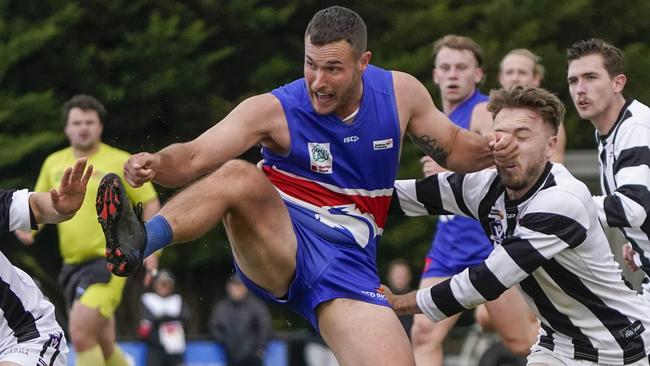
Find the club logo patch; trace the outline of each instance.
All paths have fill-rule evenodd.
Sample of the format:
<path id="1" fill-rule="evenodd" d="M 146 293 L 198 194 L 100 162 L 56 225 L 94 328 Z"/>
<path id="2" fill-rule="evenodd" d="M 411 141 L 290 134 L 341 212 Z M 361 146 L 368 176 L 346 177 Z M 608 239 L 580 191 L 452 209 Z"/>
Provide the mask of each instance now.
<path id="1" fill-rule="evenodd" d="M 331 174 L 333 171 L 333 157 L 330 150 L 330 143 L 314 143 L 310 142 L 308 145 L 308 149 L 310 156 L 310 167 L 311 171 L 319 173 L 327 174 Z"/>

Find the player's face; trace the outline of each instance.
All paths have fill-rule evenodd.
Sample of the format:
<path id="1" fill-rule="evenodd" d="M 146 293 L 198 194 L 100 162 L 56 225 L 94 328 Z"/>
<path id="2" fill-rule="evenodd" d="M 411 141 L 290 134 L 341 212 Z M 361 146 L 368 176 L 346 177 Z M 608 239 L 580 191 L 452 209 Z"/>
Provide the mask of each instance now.
<path id="1" fill-rule="evenodd" d="M 435 66 L 433 73 L 434 83 L 438 85 L 440 89 L 441 95 L 444 100 L 453 104 L 461 102 L 470 97 L 474 91 L 478 83 L 482 80 L 483 72 L 478 66 L 477 62 L 472 52 L 468 50 L 460 50 L 444 47 L 436 54 Z"/>
<path id="2" fill-rule="evenodd" d="M 502 61 L 500 66 L 499 81 L 501 86 L 507 89 L 516 86 L 530 86 L 539 87 L 541 80 L 539 76 L 534 74 L 535 62 L 526 56 L 516 54 L 512 54 L 506 56 Z"/>
<path id="3" fill-rule="evenodd" d="M 341 118 L 345 118 L 357 109 L 363 92 L 362 87 L 361 77 L 370 60 L 370 52 L 366 52 L 359 57 L 355 53 L 348 41 L 343 40 L 320 46 L 312 45 L 308 38 L 305 41 L 305 54 L 304 73 L 307 89 L 314 109 L 317 113 L 322 115 L 334 113 Z"/>
<path id="4" fill-rule="evenodd" d="M 496 166 L 503 184 L 511 190 L 521 195 L 529 190 L 539 177 L 551 155 L 558 137 L 553 136 L 552 129 L 538 114 L 528 109 L 518 108 L 504 108 L 497 113 L 494 122 L 494 130 L 498 132 L 505 132 L 513 135 L 518 144 L 519 154 L 516 163 L 506 166 Z"/>
<path id="5" fill-rule="evenodd" d="M 620 77 L 614 77 L 613 79 L 605 68 L 603 56 L 599 54 L 593 54 L 571 61 L 568 67 L 568 73 L 567 77 L 570 93 L 575 107 L 581 118 L 593 121 L 599 120 L 601 116 L 606 116 L 607 111 L 615 105 L 615 100 L 617 93 L 621 92 L 624 84 L 620 84 Z"/>
<path id="6" fill-rule="evenodd" d="M 101 141 L 101 137 L 103 126 L 96 111 L 94 110 L 83 110 L 79 108 L 72 108 L 69 113 L 65 128 L 65 133 L 73 148 L 83 151 L 88 151 L 94 149 Z"/>

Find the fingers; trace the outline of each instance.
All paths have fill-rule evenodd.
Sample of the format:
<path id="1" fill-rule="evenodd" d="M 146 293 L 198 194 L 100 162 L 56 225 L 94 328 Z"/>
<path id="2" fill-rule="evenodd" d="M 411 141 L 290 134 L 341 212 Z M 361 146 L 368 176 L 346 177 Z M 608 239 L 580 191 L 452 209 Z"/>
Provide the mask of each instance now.
<path id="1" fill-rule="evenodd" d="M 422 170 L 424 177 L 428 177 L 428 176 L 446 171 L 447 170 L 443 168 L 429 156 L 425 154 L 419 161 L 423 164 L 422 169 Z"/>
<path id="2" fill-rule="evenodd" d="M 87 158 L 83 156 L 83 158 L 78 159 L 73 166 L 71 170 L 70 181 L 72 182 L 76 182 L 81 180 L 83 176 L 87 162 Z"/>
<path id="3" fill-rule="evenodd" d="M 496 144 L 497 138 L 494 132 L 490 132 L 485 135 L 486 139 L 487 139 L 488 145 L 493 151 L 494 149 L 494 145 Z"/>
<path id="4" fill-rule="evenodd" d="M 153 162 L 153 155 L 146 153 L 140 153 L 130 157 L 124 165 L 124 176 L 127 183 L 133 187 L 139 187 L 146 182 L 151 181 L 153 178 L 155 173 L 151 166 Z"/>
<path id="5" fill-rule="evenodd" d="M 429 162 L 434 162 L 433 158 L 427 155 L 424 155 L 419 161 L 420 163 L 425 164 Z"/>
<path id="6" fill-rule="evenodd" d="M 493 136 L 494 139 L 491 147 L 493 151 L 494 158 L 496 163 L 500 165 L 510 165 L 516 163 L 518 158 L 518 144 L 512 135 L 506 133 L 500 132 L 495 132 Z M 488 139 L 488 143 L 490 144 L 490 139 Z"/>
<path id="7" fill-rule="evenodd" d="M 92 166 L 94 165 L 89 165 L 86 171 L 81 180 L 81 183 L 86 187 L 92 175 L 94 167 Z"/>
<path id="8" fill-rule="evenodd" d="M 632 247 L 630 243 L 627 243 L 623 245 L 623 254 L 624 260 L 632 272 L 636 272 L 639 268 L 637 264 L 635 259 L 636 253 Z"/>
<path id="9" fill-rule="evenodd" d="M 60 189 L 62 190 L 69 186 L 71 178 L 72 172 L 72 167 L 69 167 L 65 170 L 60 182 Z"/>

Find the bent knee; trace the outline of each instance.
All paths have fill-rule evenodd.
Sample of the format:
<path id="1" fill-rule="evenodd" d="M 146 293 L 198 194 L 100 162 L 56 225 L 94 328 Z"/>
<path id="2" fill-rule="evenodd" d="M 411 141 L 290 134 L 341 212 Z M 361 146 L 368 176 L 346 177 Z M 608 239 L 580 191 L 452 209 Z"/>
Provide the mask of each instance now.
<path id="1" fill-rule="evenodd" d="M 258 169 L 254 164 L 238 159 L 234 159 L 225 163 L 218 169 L 206 178 L 211 181 L 213 187 L 219 187 L 219 195 L 229 196 L 238 200 L 240 199 L 253 198 L 258 194 L 260 198 L 268 195 L 268 190 L 272 188 L 270 181 L 266 178 L 265 174 Z"/>
<path id="2" fill-rule="evenodd" d="M 429 345 L 433 344 L 442 343 L 448 332 L 445 328 L 441 327 L 439 324 L 435 324 L 427 318 L 423 316 L 416 316 L 411 329 L 411 337 L 414 347 L 420 346 L 425 344 Z"/>
<path id="3" fill-rule="evenodd" d="M 492 331 L 494 330 L 492 322 L 490 316 L 488 312 L 484 306 L 481 306 L 477 307 L 474 314 L 475 320 L 476 323 L 480 325 L 481 329 L 485 331 Z"/>
<path id="4" fill-rule="evenodd" d="M 502 342 L 507 349 L 511 352 L 516 355 L 522 356 L 526 356 L 530 353 L 530 349 L 534 341 L 530 339 L 526 336 L 515 338 L 508 338 L 502 337 Z"/>
<path id="5" fill-rule="evenodd" d="M 248 180 L 255 176 L 261 177 L 263 176 L 258 168 L 254 165 L 244 160 L 238 159 L 234 159 L 226 162 L 218 169 L 209 176 L 214 177 L 219 177 L 219 179 L 238 180 Z"/>

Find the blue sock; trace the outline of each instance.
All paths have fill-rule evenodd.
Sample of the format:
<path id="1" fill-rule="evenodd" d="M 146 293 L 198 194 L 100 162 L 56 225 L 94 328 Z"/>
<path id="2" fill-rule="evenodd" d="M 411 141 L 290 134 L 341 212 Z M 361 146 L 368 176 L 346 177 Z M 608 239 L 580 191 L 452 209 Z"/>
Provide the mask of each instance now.
<path id="1" fill-rule="evenodd" d="M 170 244 L 172 240 L 172 230 L 170 225 L 164 217 L 159 215 L 156 215 L 145 223 L 145 227 L 147 236 L 147 241 L 144 253 L 144 257 L 147 257 L 156 251 Z"/>

